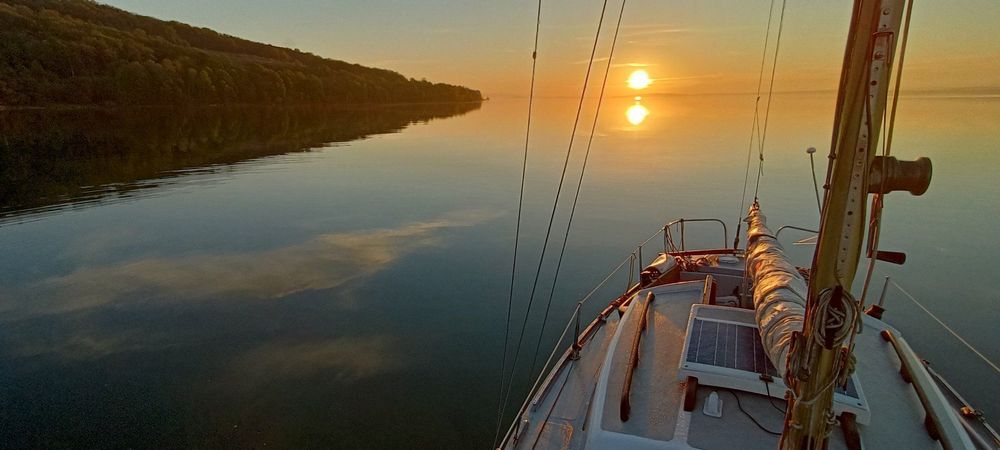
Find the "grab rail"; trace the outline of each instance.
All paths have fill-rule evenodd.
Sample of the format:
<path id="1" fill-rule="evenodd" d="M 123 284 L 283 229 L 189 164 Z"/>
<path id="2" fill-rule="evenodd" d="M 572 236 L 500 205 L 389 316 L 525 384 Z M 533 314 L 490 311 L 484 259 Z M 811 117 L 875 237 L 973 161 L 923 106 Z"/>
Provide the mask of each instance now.
<path id="1" fill-rule="evenodd" d="M 629 357 L 626 368 L 624 384 L 623 384 L 620 403 L 620 419 L 624 422 L 628 422 L 631 409 L 630 396 L 634 372 L 639 363 L 639 348 L 642 336 L 647 328 L 647 319 L 649 309 L 655 299 L 654 293 L 649 292 L 646 298 L 646 302 L 642 309 L 642 313 L 639 319 L 638 327 L 633 337 Z"/>
<path id="2" fill-rule="evenodd" d="M 819 231 L 806 228 L 788 225 L 786 225 L 779 228 L 775 233 L 775 239 L 777 239 L 781 232 L 786 229 L 790 229 L 804 232 L 813 233 L 819 233 Z"/>
<path id="3" fill-rule="evenodd" d="M 723 247 L 728 247 L 728 230 L 726 224 L 721 219 L 711 218 L 702 218 L 690 219 L 680 218 L 667 223 L 663 228 L 665 236 L 665 248 L 669 242 L 671 252 L 679 250 L 674 243 L 672 233 L 671 231 L 673 227 L 679 225 L 681 245 L 679 249 L 681 251 L 686 250 L 685 235 L 685 229 L 684 224 L 688 222 L 714 222 L 719 224 L 723 227 L 724 241 Z"/>
<path id="4" fill-rule="evenodd" d="M 805 233 L 814 233 L 819 234 L 819 231 L 807 228 L 797 227 L 793 225 L 785 225 L 774 232 L 774 238 L 777 239 L 781 232 L 786 229 L 792 230 L 801 231 Z M 796 241 L 796 245 L 797 243 L 800 241 Z M 808 239 L 810 238 L 805 238 Z"/>
<path id="5" fill-rule="evenodd" d="M 904 380 L 911 382 L 926 414 L 925 419 L 925 426 L 931 437 L 939 441 L 945 450 L 964 448 L 974 448 L 968 436 L 959 432 L 961 425 L 955 416 L 949 412 L 949 407 L 941 398 L 943 397 L 921 361 L 912 350 L 905 341 L 896 336 L 890 330 L 883 330 L 880 334 L 882 338 L 890 343 L 901 363 L 901 370 Z"/>

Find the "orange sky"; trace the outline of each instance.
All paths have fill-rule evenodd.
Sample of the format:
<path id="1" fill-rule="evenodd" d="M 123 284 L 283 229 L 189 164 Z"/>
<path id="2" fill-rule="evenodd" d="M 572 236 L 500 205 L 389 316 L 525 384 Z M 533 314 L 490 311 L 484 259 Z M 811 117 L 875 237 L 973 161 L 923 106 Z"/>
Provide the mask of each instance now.
<path id="1" fill-rule="evenodd" d="M 236 0 L 150 2 L 146 0 L 106 0 L 111 4 L 142 14 L 186 22 L 254 40 L 298 48 L 324 56 L 398 71 L 407 76 L 466 85 L 492 96 L 520 96 L 527 95 L 536 1 L 479 2 L 448 0 L 406 2 L 386 0 L 296 1 Z M 769 0 L 721 2 L 634 0 L 628 2 L 611 75 L 610 95 L 631 95 L 624 82 L 635 66 L 643 65 L 655 81 L 644 93 L 694 93 L 753 92 L 756 88 Z M 1000 87 L 1000 41 L 992 30 L 1000 21 L 1000 3 L 980 1 L 916 2 L 904 77 L 904 89 L 940 89 L 970 87 Z M 851 8 L 850 2 L 788 2 L 775 90 L 835 90 Z M 538 94 L 545 96 L 578 96 L 601 7 L 601 0 L 557 0 L 543 2 L 538 71 Z M 604 34 L 597 58 L 606 57 L 620 2 L 609 0 Z M 599 65 L 593 79 L 599 80 L 604 66 Z"/>

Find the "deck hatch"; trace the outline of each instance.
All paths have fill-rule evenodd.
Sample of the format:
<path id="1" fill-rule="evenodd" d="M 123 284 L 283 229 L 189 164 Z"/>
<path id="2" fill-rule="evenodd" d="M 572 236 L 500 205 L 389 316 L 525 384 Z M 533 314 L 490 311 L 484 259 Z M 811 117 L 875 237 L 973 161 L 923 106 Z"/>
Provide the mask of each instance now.
<path id="1" fill-rule="evenodd" d="M 735 389 L 765 395 L 769 392 L 774 398 L 783 398 L 786 388 L 763 348 L 752 310 L 712 305 L 692 305 L 679 373 L 679 377 L 693 376 L 699 378 L 699 384 Z M 856 414 L 858 423 L 867 424 L 870 419 L 867 402 L 857 380 L 856 375 L 852 375 L 846 388 L 836 388 L 834 409 L 836 413 L 848 411 Z M 761 373 L 769 375 L 775 380 L 768 387 L 760 378 Z"/>

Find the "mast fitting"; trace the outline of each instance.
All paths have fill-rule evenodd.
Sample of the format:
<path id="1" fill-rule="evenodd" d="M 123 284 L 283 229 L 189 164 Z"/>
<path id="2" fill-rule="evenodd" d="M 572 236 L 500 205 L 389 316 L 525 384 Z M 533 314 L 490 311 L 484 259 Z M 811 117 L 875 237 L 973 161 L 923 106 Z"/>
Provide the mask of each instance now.
<path id="1" fill-rule="evenodd" d="M 903 161 L 891 156 L 876 156 L 871 166 L 869 173 L 868 193 L 874 194 L 878 193 L 887 193 L 895 191 L 908 191 L 917 197 L 927 192 L 932 175 L 932 165 L 929 158 L 921 157 L 913 161 Z M 882 191 L 884 182 L 884 192 Z"/>

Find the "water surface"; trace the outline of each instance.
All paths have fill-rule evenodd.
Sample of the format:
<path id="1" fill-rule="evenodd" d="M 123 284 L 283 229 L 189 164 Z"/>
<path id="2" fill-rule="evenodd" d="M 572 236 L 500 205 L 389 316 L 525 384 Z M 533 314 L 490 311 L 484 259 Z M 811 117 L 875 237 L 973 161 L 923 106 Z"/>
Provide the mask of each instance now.
<path id="1" fill-rule="evenodd" d="M 203 447 L 486 448 L 492 438 L 526 103 L 520 100 L 498 100 L 476 105 L 350 110 L 284 109 L 7 112 L 0 115 L 0 440 L 8 447 Z M 639 101 L 646 113 L 636 114 L 634 98 L 611 99 L 604 105 L 542 348 L 547 350 L 575 302 L 665 220 L 677 217 L 723 217 L 731 234 L 738 218 L 753 102 L 749 96 L 652 96 Z M 893 154 L 902 157 L 930 156 L 936 165 L 931 190 L 921 198 L 898 192 L 888 197 L 883 248 L 908 252 L 906 267 L 879 266 L 876 277 L 889 274 L 992 359 L 1000 359 L 1000 346 L 990 312 L 1000 295 L 989 283 L 1000 244 L 993 236 L 1000 186 L 990 172 L 998 166 L 998 100 L 902 97 Z M 816 226 L 818 219 L 805 147 L 828 148 L 834 97 L 830 93 L 775 97 L 759 196 L 772 225 Z M 571 129 L 574 101 L 553 99 L 538 103 L 529 164 L 523 243 L 514 315 L 521 318 Z M 978 406 L 1000 417 L 997 376 L 895 290 L 889 291 L 886 319 Z M 551 289 L 552 259 L 547 261 L 527 336 L 529 355 L 538 333 L 538 317 Z M 581 125 L 567 180 L 576 181 L 589 127 Z M 691 229 L 690 245 L 721 245 L 720 231 Z M 624 272 L 588 307 L 594 312 L 626 282 Z M 791 246 L 801 265 L 807 265 L 811 246 Z M 515 392 L 524 388 L 526 362 L 522 361 Z M 561 210 L 555 230 L 561 236 L 568 210 Z"/>

